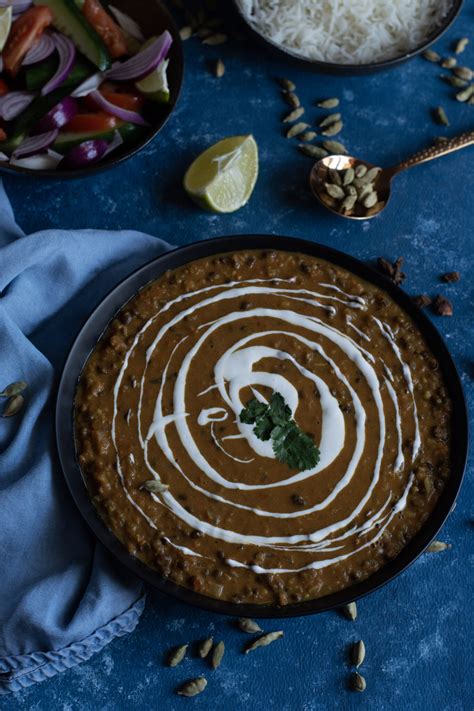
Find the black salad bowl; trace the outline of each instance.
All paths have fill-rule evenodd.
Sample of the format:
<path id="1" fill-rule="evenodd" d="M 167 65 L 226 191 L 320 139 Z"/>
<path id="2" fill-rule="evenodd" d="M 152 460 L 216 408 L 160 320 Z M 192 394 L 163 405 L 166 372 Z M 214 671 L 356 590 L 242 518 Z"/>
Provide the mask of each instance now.
<path id="1" fill-rule="evenodd" d="M 170 92 L 170 98 L 168 104 L 157 104 L 150 107 L 149 118 L 151 125 L 144 130 L 138 137 L 129 143 L 125 143 L 103 159 L 84 167 L 78 168 L 65 168 L 37 170 L 0 162 L 0 169 L 6 173 L 34 176 L 40 178 L 83 178 L 113 167 L 134 156 L 152 141 L 164 127 L 174 110 L 180 94 L 184 71 L 184 60 L 182 43 L 177 26 L 172 16 L 163 3 L 158 0 L 114 0 L 114 6 L 129 16 L 137 22 L 145 37 L 157 36 L 165 30 L 169 31 L 174 40 L 168 54 L 169 62 L 167 74 Z"/>
<path id="2" fill-rule="evenodd" d="M 334 609 L 373 592 L 394 579 L 416 560 L 433 539 L 450 514 L 460 489 L 466 464 L 468 444 L 468 422 L 466 404 L 460 379 L 447 347 L 429 318 L 414 305 L 410 297 L 381 274 L 353 257 L 323 245 L 296 238 L 258 235 L 240 235 L 213 239 L 193 243 L 166 253 L 141 267 L 116 286 L 96 307 L 78 334 L 65 363 L 58 391 L 56 414 L 57 447 L 64 474 L 71 493 L 80 511 L 94 533 L 104 546 L 110 550 L 121 563 L 155 588 L 188 603 L 210 611 L 236 616 L 279 618 L 305 615 Z M 276 605 L 240 604 L 207 597 L 171 582 L 130 554 L 100 518 L 92 503 L 76 458 L 73 421 L 74 400 L 77 383 L 87 358 L 109 323 L 122 306 L 149 282 L 159 277 L 165 272 L 197 259 L 244 249 L 275 249 L 296 252 L 327 260 L 348 270 L 365 280 L 385 290 L 398 305 L 413 319 L 439 363 L 453 406 L 451 475 L 432 513 L 418 533 L 397 556 L 368 578 L 347 588 L 323 597 L 281 607 Z"/>

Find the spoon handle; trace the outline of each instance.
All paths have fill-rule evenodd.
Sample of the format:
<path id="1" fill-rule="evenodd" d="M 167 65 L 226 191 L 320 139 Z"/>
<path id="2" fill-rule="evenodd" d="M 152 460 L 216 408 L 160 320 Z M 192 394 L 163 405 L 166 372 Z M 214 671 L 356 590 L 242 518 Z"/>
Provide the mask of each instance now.
<path id="1" fill-rule="evenodd" d="M 472 144 L 474 144 L 474 130 L 449 139 L 429 148 L 419 151 L 393 168 L 394 174 L 419 164 L 448 154 Z"/>

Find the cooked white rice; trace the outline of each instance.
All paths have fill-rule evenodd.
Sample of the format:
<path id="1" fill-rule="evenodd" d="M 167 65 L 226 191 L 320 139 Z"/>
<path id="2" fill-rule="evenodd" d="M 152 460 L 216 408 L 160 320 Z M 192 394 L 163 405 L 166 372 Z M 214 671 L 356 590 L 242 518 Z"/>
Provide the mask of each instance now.
<path id="1" fill-rule="evenodd" d="M 452 0 L 237 0 L 244 15 L 253 27 L 267 38 L 306 58 L 341 64 L 366 64 L 394 58 L 416 48 L 440 25 L 452 6 Z"/>

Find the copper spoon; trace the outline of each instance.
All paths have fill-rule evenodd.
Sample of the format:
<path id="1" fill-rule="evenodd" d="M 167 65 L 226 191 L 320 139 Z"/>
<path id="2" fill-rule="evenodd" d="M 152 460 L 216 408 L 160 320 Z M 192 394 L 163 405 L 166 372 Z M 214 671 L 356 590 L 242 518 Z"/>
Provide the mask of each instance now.
<path id="1" fill-rule="evenodd" d="M 447 140 L 429 148 L 419 151 L 406 160 L 395 166 L 381 169 L 375 181 L 375 187 L 378 197 L 378 201 L 373 207 L 358 214 L 345 213 L 340 207 L 340 203 L 328 196 L 325 189 L 324 184 L 327 180 L 328 169 L 343 170 L 363 164 L 369 169 L 377 167 L 365 161 L 351 156 L 337 154 L 328 156 L 316 162 L 311 171 L 309 180 L 312 192 L 322 205 L 335 214 L 351 219 L 365 220 L 376 216 L 385 209 L 390 197 L 392 178 L 400 172 L 416 165 L 445 155 L 470 145 L 474 143 L 474 130 Z"/>

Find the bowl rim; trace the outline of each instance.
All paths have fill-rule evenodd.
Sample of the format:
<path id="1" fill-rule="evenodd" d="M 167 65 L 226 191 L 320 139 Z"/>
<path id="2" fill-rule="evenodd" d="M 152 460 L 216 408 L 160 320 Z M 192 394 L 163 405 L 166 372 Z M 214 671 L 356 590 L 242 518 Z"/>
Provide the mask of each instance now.
<path id="1" fill-rule="evenodd" d="M 172 36 L 173 42 L 170 52 L 175 54 L 175 59 L 177 74 L 173 101 L 167 105 L 163 104 L 163 114 L 145 135 L 128 149 L 116 155 L 112 152 L 109 158 L 104 161 L 100 160 L 98 162 L 80 169 L 62 169 L 58 170 L 52 169 L 36 170 L 20 166 L 11 165 L 5 162 L 0 161 L 0 171 L 5 174 L 16 175 L 28 175 L 36 178 L 69 179 L 78 179 L 85 178 L 110 169 L 122 163 L 135 155 L 148 145 L 162 130 L 175 110 L 181 95 L 184 73 L 184 52 L 178 27 L 172 15 L 166 6 L 158 0 L 153 0 L 166 20 L 168 30 Z"/>
<path id="2" fill-rule="evenodd" d="M 249 32 L 253 34 L 258 40 L 277 52 L 282 54 L 301 64 L 314 69 L 333 74 L 364 74 L 389 69 L 416 56 L 424 51 L 441 38 L 452 25 L 462 10 L 464 0 L 452 0 L 452 7 L 443 21 L 421 44 L 402 55 L 389 59 L 376 62 L 361 64 L 343 64 L 307 58 L 294 50 L 277 43 L 263 34 L 250 23 L 245 16 L 237 0 L 233 0 L 233 5 L 241 20 L 245 25 Z"/>
<path id="3" fill-rule="evenodd" d="M 81 328 L 67 356 L 59 384 L 56 405 L 56 441 L 59 458 L 68 487 L 83 517 L 98 539 L 122 564 L 153 587 L 182 601 L 209 611 L 228 615 L 267 618 L 285 618 L 322 612 L 339 607 L 375 591 L 398 576 L 420 556 L 442 527 L 453 507 L 461 486 L 467 461 L 468 445 L 468 419 L 466 402 L 461 381 L 452 358 L 444 341 L 430 319 L 415 306 L 410 296 L 372 267 L 349 255 L 325 245 L 299 238 L 270 235 L 232 235 L 196 242 L 168 251 L 140 267 L 114 287 L 96 306 Z M 75 391 L 79 377 L 90 353 L 112 318 L 141 288 L 167 271 L 201 258 L 237 251 L 243 249 L 258 249 L 297 252 L 326 260 L 342 267 L 386 291 L 412 318 L 439 362 L 453 405 L 452 425 L 453 439 L 451 451 L 452 463 L 451 475 L 434 509 L 420 530 L 393 560 L 389 561 L 371 576 L 363 581 L 326 596 L 284 606 L 228 602 L 205 596 L 172 582 L 131 555 L 98 514 L 88 493 L 76 456 L 73 420 Z"/>

